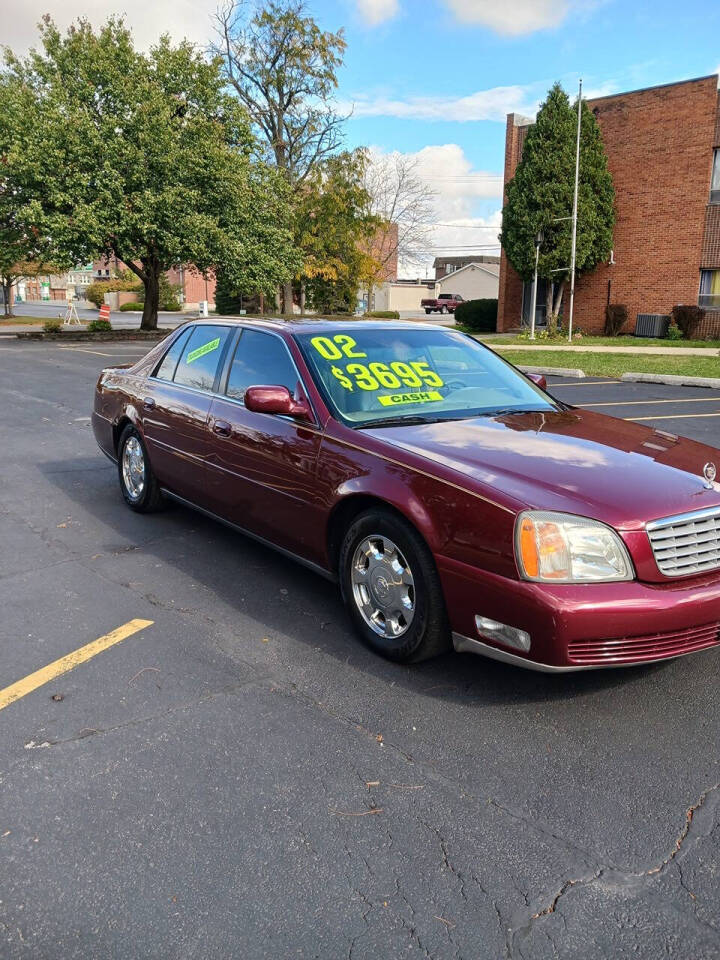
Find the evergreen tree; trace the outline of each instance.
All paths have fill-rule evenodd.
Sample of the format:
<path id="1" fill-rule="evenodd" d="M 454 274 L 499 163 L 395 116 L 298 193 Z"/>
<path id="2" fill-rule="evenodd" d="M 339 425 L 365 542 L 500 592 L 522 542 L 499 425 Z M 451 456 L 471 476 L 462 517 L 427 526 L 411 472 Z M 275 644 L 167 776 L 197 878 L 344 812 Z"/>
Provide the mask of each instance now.
<path id="1" fill-rule="evenodd" d="M 577 125 L 577 103 L 573 107 L 560 84 L 556 83 L 551 89 L 526 137 L 521 161 L 506 189 L 506 200 L 503 212 L 501 241 L 509 261 L 524 281 L 532 278 L 535 264 L 535 242 L 538 230 L 544 231 L 538 265 L 538 276 L 547 280 L 547 311 L 548 329 L 555 330 L 565 287 L 570 275 L 572 221 Z M 610 257 L 615 222 L 614 189 L 600 130 L 594 115 L 583 101 L 581 112 L 580 166 L 576 252 L 576 275 L 590 271 Z"/>

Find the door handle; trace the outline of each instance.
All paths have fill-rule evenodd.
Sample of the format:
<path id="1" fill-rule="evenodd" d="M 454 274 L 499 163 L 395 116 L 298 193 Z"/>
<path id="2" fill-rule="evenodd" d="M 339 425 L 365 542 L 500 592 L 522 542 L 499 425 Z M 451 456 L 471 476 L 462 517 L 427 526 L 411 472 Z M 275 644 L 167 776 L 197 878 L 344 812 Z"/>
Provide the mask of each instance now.
<path id="1" fill-rule="evenodd" d="M 212 429 L 215 434 L 228 437 L 231 435 L 232 429 L 231 424 L 223 420 L 214 420 Z"/>
<path id="2" fill-rule="evenodd" d="M 155 400 L 151 397 L 146 397 L 143 401 L 143 405 L 145 409 L 150 410 L 155 408 L 156 404 Z"/>

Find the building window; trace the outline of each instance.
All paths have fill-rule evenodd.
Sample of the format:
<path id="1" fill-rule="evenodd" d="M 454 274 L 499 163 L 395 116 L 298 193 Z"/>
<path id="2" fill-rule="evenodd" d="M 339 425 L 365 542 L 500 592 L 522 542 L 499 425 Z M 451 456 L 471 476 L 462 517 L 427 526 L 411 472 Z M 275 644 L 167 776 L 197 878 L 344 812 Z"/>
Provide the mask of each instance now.
<path id="1" fill-rule="evenodd" d="M 713 166 L 711 183 L 710 202 L 713 203 L 720 203 L 720 148 L 716 148 L 714 151 L 713 160 Z"/>
<path id="2" fill-rule="evenodd" d="M 699 306 L 706 309 L 716 309 L 720 310 L 720 270 L 701 270 L 701 276 L 699 302 Z"/>

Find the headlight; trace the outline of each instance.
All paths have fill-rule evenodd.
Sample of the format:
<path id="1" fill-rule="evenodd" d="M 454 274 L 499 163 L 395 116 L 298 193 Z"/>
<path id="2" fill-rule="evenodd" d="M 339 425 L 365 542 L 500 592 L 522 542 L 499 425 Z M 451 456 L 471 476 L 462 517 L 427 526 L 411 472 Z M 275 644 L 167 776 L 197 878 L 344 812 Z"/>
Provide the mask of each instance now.
<path id="1" fill-rule="evenodd" d="M 624 581 L 633 579 L 634 571 L 626 547 L 612 529 L 597 521 L 569 514 L 539 511 L 530 511 L 519 514 L 516 524 L 516 554 L 521 575 L 527 580 L 558 583 Z"/>

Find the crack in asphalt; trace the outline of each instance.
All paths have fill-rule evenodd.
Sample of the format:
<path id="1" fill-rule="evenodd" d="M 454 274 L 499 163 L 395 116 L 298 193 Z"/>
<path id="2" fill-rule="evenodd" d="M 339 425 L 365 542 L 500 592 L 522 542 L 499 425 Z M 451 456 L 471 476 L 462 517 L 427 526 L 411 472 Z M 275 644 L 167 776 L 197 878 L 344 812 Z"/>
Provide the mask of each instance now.
<path id="1" fill-rule="evenodd" d="M 641 890 L 649 880 L 661 877 L 673 866 L 677 866 L 679 883 L 692 898 L 694 920 L 701 926 L 710 931 L 716 936 L 720 935 L 720 930 L 698 918 L 694 895 L 685 885 L 681 866 L 682 858 L 688 856 L 688 841 L 696 842 L 709 835 L 714 827 L 716 808 L 720 807 L 720 781 L 701 793 L 697 801 L 687 809 L 684 824 L 671 851 L 660 863 L 639 871 L 625 871 L 609 866 L 598 866 L 593 872 L 566 880 L 554 894 L 540 898 L 540 903 L 546 906 L 537 906 L 533 913 L 521 917 L 515 916 L 506 941 L 506 957 L 513 958 L 516 954 L 516 940 L 528 936 L 535 922 L 555 913 L 561 900 L 575 887 L 600 884 L 609 891 L 620 889 L 635 892 Z M 705 822 L 698 825 L 701 811 L 705 813 Z"/>

